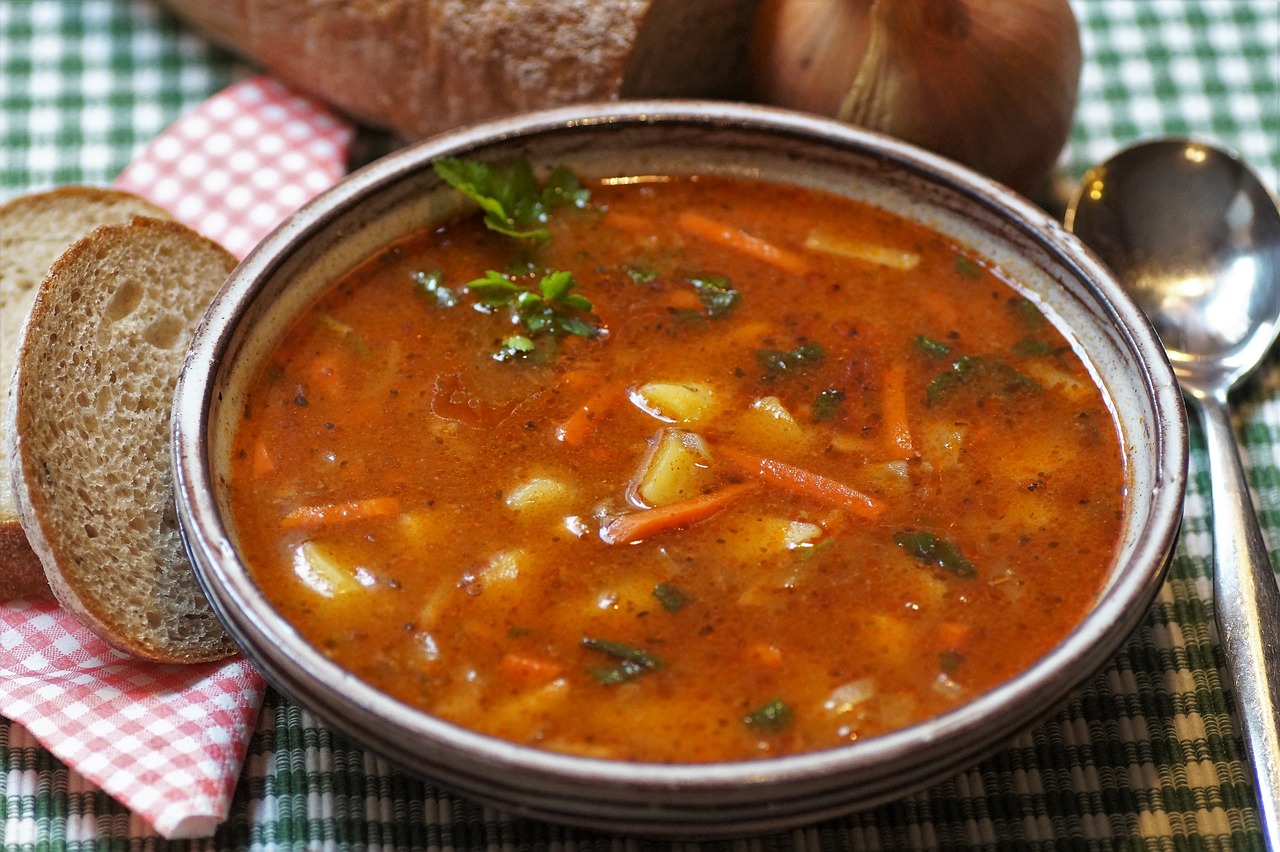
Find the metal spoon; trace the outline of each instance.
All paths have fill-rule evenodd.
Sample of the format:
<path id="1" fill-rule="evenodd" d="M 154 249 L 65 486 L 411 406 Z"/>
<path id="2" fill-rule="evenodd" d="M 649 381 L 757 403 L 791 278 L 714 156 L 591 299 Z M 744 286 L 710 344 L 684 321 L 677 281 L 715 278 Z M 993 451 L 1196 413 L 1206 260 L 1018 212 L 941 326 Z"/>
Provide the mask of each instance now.
<path id="1" fill-rule="evenodd" d="M 1233 683 L 1246 751 L 1254 769 L 1264 840 L 1280 851 L 1280 590 L 1249 495 L 1228 409 L 1228 391 L 1259 365 L 1280 330 L 1280 204 L 1238 157 L 1196 140 L 1173 137 L 1130 147 L 1087 173 L 1066 211 L 1066 224 L 1110 266 L 1153 323 L 1166 348 L 1185 397 L 1198 409 L 1208 451 L 1214 535 L 1214 607 L 1227 668 Z"/>

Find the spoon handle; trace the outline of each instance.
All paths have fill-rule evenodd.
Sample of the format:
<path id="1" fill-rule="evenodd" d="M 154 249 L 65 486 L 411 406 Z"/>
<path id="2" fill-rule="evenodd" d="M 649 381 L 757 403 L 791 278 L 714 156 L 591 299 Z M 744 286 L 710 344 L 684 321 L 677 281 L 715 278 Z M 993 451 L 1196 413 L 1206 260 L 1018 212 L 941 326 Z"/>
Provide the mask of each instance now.
<path id="1" fill-rule="evenodd" d="M 1208 453 L 1213 519 L 1214 608 L 1225 658 L 1234 691 L 1246 750 L 1253 766 L 1264 840 L 1280 852 L 1280 590 L 1246 484 L 1246 480 L 1225 398 L 1201 397 L 1199 403 Z"/>

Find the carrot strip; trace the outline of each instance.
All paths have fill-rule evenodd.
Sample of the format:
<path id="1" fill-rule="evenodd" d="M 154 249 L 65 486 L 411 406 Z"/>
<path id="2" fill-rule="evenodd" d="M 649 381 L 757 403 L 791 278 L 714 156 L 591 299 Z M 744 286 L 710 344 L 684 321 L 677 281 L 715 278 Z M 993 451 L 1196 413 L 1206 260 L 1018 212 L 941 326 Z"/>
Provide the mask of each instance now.
<path id="1" fill-rule="evenodd" d="M 621 384 L 608 384 L 600 388 L 575 410 L 568 417 L 556 430 L 556 436 L 559 441 L 569 446 L 580 446 L 594 429 L 597 421 L 620 401 L 625 394 L 625 386 Z"/>
<path id="2" fill-rule="evenodd" d="M 509 652 L 504 655 L 499 664 L 499 671 L 506 679 L 525 684 L 545 684 L 561 675 L 562 667 L 555 662 L 541 658 L 515 652 Z"/>
<path id="3" fill-rule="evenodd" d="M 684 211 L 677 216 L 677 226 L 690 234 L 735 250 L 788 272 L 803 275 L 809 266 L 803 258 L 755 236 L 692 211 Z"/>
<path id="4" fill-rule="evenodd" d="M 722 510 L 733 500 L 755 487 L 751 482 L 722 487 L 718 490 L 684 501 L 664 506 L 641 510 L 622 515 L 612 520 L 601 529 L 600 537 L 606 544 L 633 543 L 663 532 L 688 526 L 708 518 Z"/>
<path id="5" fill-rule="evenodd" d="M 387 496 L 357 500 L 344 503 L 302 506 L 295 509 L 286 515 L 282 522 L 283 528 L 293 528 L 307 526 L 316 526 L 398 514 L 400 510 L 399 498 Z"/>
<path id="6" fill-rule="evenodd" d="M 621 230 L 635 234 L 654 231 L 652 220 L 646 217 L 634 214 L 621 213 L 615 210 L 609 210 L 604 217 L 606 222 L 617 227 Z"/>
<path id="7" fill-rule="evenodd" d="M 757 456 L 734 448 L 717 445 L 714 449 L 715 455 L 726 459 L 746 472 L 781 488 L 845 510 L 864 518 L 873 520 L 881 516 L 885 506 L 874 498 L 842 483 L 816 473 L 771 459 Z"/>
<path id="8" fill-rule="evenodd" d="M 912 438 L 907 413 L 907 400 L 905 386 L 905 366 L 898 363 L 892 363 L 883 371 L 881 382 L 882 416 L 887 435 L 893 447 L 909 454 L 913 448 Z"/>

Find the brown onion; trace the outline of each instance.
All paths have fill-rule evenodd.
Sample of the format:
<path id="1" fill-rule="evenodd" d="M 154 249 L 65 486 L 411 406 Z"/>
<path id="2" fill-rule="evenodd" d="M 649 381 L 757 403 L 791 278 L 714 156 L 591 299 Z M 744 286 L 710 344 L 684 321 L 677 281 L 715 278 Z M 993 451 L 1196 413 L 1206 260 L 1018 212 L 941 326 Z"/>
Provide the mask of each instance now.
<path id="1" fill-rule="evenodd" d="M 753 96 L 765 102 L 832 115 L 863 127 L 884 132 L 952 158 L 1026 193 L 1036 189 L 1044 180 L 1065 144 L 1074 112 L 1081 64 L 1079 28 L 1067 0 L 764 0 L 752 42 Z M 831 92 L 845 92 L 836 106 Z"/>

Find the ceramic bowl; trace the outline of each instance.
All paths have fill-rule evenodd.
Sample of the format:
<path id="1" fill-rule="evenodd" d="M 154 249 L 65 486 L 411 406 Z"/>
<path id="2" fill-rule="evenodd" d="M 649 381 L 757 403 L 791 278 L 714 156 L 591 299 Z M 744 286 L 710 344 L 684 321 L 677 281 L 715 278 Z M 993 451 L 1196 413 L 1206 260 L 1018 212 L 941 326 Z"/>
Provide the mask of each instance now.
<path id="1" fill-rule="evenodd" d="M 962 771 L 1049 713 L 1106 663 L 1144 616 L 1161 582 L 1178 531 L 1185 486 L 1188 429 L 1174 377 L 1154 332 L 1102 263 L 1040 209 L 1016 194 L 964 168 L 900 142 L 831 121 L 759 107 L 693 102 L 632 102 L 544 111 L 450 133 L 392 154 L 355 173 L 288 219 L 244 261 L 212 304 L 189 352 L 175 402 L 173 443 L 179 519 L 199 580 L 230 634 L 272 684 L 356 742 L 435 782 L 508 811 L 580 826 L 657 836 L 703 837 L 793 827 L 894 798 Z M 567 164 L 580 174 L 722 173 L 814 187 L 870 201 L 927 224 L 992 259 L 1027 286 L 1080 348 L 1112 402 L 1130 469 L 1121 545 L 1091 613 L 1060 644 L 1019 676 L 944 715 L 893 733 L 814 753 L 745 762 L 676 765 L 636 764 L 551 753 L 479 735 L 402 704 L 354 677 L 309 644 L 269 605 L 241 558 L 226 502 L 231 440 L 249 378 L 285 325 L 328 283 L 384 244 L 454 210 L 458 196 L 441 185 L 430 164 L 445 155 L 497 160 L 526 156 L 537 165 Z"/>

